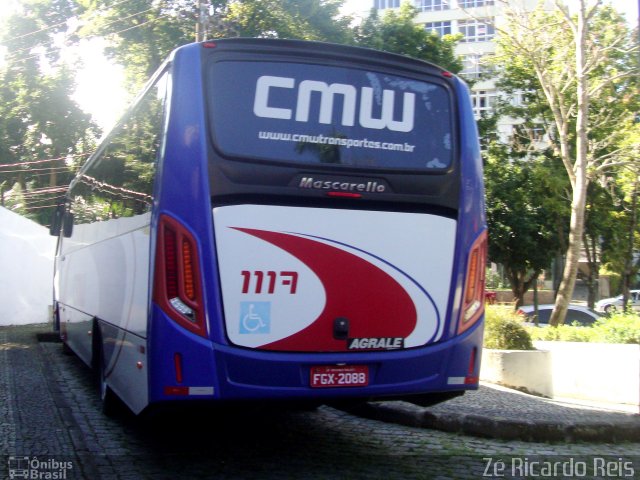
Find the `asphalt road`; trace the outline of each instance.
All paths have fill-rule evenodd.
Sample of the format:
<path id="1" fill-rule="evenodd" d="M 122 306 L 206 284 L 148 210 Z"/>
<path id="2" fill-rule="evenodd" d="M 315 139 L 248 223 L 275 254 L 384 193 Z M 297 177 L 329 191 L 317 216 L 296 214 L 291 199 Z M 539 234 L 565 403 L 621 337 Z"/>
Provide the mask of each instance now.
<path id="1" fill-rule="evenodd" d="M 556 464 L 556 478 L 640 478 L 640 443 L 538 443 L 489 439 L 411 427 L 362 418 L 328 407 L 309 412 L 236 409 L 232 411 L 190 410 L 140 421 L 124 413 L 112 419 L 101 414 L 100 402 L 90 371 L 74 356 L 64 355 L 59 343 L 38 343 L 35 338 L 38 327 L 1 327 L 0 332 L 0 479 L 14 478 L 159 479 L 418 479 L 541 478 L 542 468 Z"/>

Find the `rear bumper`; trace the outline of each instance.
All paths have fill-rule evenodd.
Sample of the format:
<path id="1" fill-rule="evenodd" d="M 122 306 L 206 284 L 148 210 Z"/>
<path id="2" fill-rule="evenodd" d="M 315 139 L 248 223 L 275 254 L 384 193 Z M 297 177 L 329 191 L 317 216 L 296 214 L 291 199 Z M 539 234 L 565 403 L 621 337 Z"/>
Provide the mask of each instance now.
<path id="1" fill-rule="evenodd" d="M 266 352 L 216 344 L 188 333 L 168 321 L 164 323 L 162 336 L 171 337 L 171 351 L 153 345 L 162 345 L 162 338 L 153 338 L 150 347 L 150 402 L 201 400 L 324 400 L 353 398 L 382 399 L 438 392 L 476 389 L 478 384 L 483 327 L 483 322 L 479 322 L 467 332 L 450 340 L 425 347 L 397 351 L 319 354 Z M 310 369 L 316 366 L 345 365 L 368 366 L 369 382 L 367 386 L 355 387 L 311 388 Z M 180 354 L 182 382 L 177 382 L 175 360 L 175 354 Z"/>

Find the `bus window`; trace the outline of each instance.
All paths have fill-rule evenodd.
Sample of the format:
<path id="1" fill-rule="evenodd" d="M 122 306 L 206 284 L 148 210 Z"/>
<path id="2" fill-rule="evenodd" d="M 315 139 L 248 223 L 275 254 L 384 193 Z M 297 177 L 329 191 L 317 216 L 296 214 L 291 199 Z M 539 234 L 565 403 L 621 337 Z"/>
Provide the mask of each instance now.
<path id="1" fill-rule="evenodd" d="M 244 62 L 220 61 L 211 63 L 208 80 L 211 120 L 216 145 L 225 155 L 237 158 L 308 164 L 328 164 L 369 169 L 401 169 L 443 171 L 451 167 L 453 156 L 454 129 L 451 109 L 452 97 L 446 85 L 434 78 L 413 79 L 396 75 L 350 68 L 279 62 Z M 251 101 L 237 102 L 248 96 L 253 97 Z"/>

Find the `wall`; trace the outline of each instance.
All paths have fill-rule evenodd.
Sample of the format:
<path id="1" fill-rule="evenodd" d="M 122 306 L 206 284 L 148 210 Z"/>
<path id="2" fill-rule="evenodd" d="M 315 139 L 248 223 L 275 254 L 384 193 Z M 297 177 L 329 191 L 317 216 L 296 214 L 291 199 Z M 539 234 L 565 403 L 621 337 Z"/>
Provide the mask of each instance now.
<path id="1" fill-rule="evenodd" d="M 480 379 L 510 387 L 553 398 L 569 398 L 619 404 L 640 405 L 640 345 L 630 345 L 566 342 L 549 342 L 537 341 L 533 343 L 538 351 L 520 351 L 483 349 Z"/>
<path id="2" fill-rule="evenodd" d="M 594 343 L 537 341 L 533 343 L 538 349 L 549 351 L 552 356 L 552 380 L 553 396 L 583 399 L 590 399 L 597 401 L 640 405 L 640 345 L 600 344 Z"/>
<path id="3" fill-rule="evenodd" d="M 46 228 L 0 206 L 0 304 L 3 308 L 0 312 L 0 326 L 49 322 L 49 307 L 52 303 L 53 259 L 57 239 L 49 235 Z"/>

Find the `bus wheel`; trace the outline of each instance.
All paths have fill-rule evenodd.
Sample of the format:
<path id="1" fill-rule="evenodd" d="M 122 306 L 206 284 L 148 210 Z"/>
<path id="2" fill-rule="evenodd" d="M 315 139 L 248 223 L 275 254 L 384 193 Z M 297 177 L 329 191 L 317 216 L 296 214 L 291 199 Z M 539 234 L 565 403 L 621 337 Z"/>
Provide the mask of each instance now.
<path id="1" fill-rule="evenodd" d="M 64 355 L 73 355 L 74 353 L 71 348 L 70 348 L 66 342 L 62 341 L 62 351 Z"/>
<path id="2" fill-rule="evenodd" d="M 119 400 L 113 391 L 111 390 L 106 381 L 106 364 L 103 350 L 100 346 L 99 350 L 98 375 L 98 383 L 100 396 L 102 407 L 102 412 L 109 417 L 115 416 L 119 409 Z"/>

